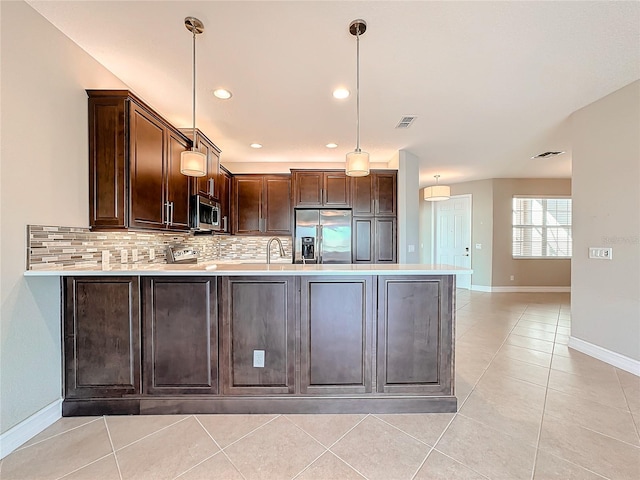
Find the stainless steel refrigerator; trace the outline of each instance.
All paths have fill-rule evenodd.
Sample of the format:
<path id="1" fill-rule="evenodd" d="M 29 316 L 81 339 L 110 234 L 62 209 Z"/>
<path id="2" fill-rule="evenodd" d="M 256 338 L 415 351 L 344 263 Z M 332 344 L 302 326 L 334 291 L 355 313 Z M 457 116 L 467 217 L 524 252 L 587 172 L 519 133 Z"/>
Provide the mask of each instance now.
<path id="1" fill-rule="evenodd" d="M 294 263 L 310 263 L 351 264 L 351 254 L 351 223 L 352 217 L 351 210 L 307 209 L 296 209 L 295 213 L 294 250 Z"/>

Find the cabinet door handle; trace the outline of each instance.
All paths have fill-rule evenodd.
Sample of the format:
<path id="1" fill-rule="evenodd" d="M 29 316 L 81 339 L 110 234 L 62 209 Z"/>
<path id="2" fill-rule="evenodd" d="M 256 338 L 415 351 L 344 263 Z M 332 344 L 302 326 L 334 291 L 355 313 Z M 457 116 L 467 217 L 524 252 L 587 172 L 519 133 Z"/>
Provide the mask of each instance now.
<path id="1" fill-rule="evenodd" d="M 226 234 L 228 231 L 228 225 L 227 227 L 228 220 L 227 216 L 223 216 L 223 230 Z"/>
<path id="2" fill-rule="evenodd" d="M 174 201 L 170 202 L 170 225 L 173 225 L 174 211 Z"/>
<path id="3" fill-rule="evenodd" d="M 170 202 L 165 202 L 165 213 L 164 224 L 169 225 L 170 213 L 169 214 L 170 206 Z"/>
<path id="4" fill-rule="evenodd" d="M 214 179 L 212 178 L 211 177 L 208 181 L 209 186 L 208 191 L 209 195 L 214 195 Z"/>

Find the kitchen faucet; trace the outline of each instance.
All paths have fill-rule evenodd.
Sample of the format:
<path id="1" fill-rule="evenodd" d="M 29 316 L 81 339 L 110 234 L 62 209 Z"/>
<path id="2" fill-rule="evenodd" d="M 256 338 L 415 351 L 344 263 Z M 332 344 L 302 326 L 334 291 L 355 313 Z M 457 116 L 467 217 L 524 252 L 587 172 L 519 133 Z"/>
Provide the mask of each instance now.
<path id="1" fill-rule="evenodd" d="M 267 259 L 265 263 L 270 264 L 271 245 L 274 240 L 278 243 L 280 256 L 283 257 L 286 255 L 283 245 L 279 237 L 272 237 L 268 240 L 267 245 Z"/>

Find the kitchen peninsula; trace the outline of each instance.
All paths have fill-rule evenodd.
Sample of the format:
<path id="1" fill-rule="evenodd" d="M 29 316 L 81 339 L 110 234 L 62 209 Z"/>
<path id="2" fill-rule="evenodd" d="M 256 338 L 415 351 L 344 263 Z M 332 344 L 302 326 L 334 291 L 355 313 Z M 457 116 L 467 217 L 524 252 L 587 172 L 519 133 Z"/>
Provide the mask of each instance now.
<path id="1" fill-rule="evenodd" d="M 212 262 L 187 265 L 156 264 L 120 266 L 106 271 L 95 267 L 75 267 L 26 271 L 25 276 L 61 276 L 63 321 L 64 392 L 63 415 L 211 413 L 257 413 L 456 412 L 457 402 L 454 393 L 454 342 L 455 274 L 471 271 L 440 265 L 379 265 L 217 264 Z"/>

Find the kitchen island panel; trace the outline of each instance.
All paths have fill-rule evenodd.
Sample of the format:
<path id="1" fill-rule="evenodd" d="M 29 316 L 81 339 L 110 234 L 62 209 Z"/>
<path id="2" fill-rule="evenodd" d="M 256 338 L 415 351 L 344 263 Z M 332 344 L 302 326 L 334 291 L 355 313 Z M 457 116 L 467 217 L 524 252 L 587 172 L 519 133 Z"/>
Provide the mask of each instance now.
<path id="1" fill-rule="evenodd" d="M 217 394 L 218 388 L 217 282 L 214 277 L 186 278 L 147 277 L 142 279 L 144 300 L 143 305 L 143 331 L 145 359 L 144 364 L 144 393 L 161 395 L 190 393 Z"/>
<path id="2" fill-rule="evenodd" d="M 454 276 L 387 277 L 381 276 L 378 281 L 378 391 L 388 393 L 415 393 L 453 395 L 453 294 L 455 286 Z"/>
<path id="3" fill-rule="evenodd" d="M 291 277 L 222 277 L 222 305 L 221 314 L 222 350 L 221 354 L 222 386 L 223 394 L 281 394 L 294 393 L 295 361 L 295 279 Z"/>
<path id="4" fill-rule="evenodd" d="M 363 277 L 304 277 L 301 282 L 301 393 L 328 394 L 370 393 L 372 389 L 371 358 L 374 286 L 374 278 L 369 276 Z"/>
<path id="5" fill-rule="evenodd" d="M 65 393 L 67 398 L 114 397 L 140 393 L 140 346 L 138 277 L 82 277 L 80 278 L 65 278 L 62 284 L 64 316 L 63 326 L 65 369 Z"/>

